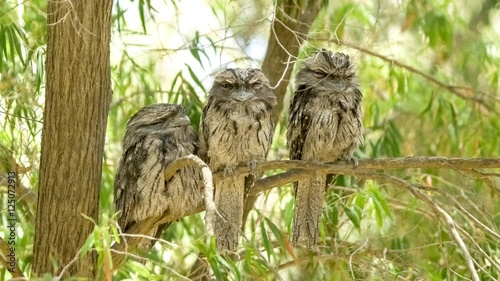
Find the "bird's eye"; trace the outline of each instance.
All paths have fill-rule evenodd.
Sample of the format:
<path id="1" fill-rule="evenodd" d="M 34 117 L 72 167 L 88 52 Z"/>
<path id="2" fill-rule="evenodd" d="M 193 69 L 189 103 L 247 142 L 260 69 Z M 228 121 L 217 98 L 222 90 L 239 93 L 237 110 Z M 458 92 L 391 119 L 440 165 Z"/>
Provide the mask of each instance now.
<path id="1" fill-rule="evenodd" d="M 255 82 L 251 84 L 253 86 L 251 87 L 257 88 L 261 86 L 263 84 L 259 82 Z"/>
<path id="2" fill-rule="evenodd" d="M 222 84 L 222 87 L 226 89 L 232 89 L 233 87 L 233 85 L 229 83 L 226 83 Z"/>
<path id="3" fill-rule="evenodd" d="M 313 74 L 317 76 L 324 76 L 325 74 L 323 72 L 317 71 L 313 71 Z"/>

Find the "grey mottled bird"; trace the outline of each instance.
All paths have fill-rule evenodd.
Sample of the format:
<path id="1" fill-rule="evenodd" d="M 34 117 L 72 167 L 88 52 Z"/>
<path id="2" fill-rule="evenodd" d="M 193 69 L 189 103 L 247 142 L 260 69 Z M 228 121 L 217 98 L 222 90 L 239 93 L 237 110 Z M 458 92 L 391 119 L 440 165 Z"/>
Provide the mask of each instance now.
<path id="1" fill-rule="evenodd" d="M 348 55 L 339 52 L 333 53 L 325 49 L 321 49 L 308 58 L 297 74 L 295 82 L 296 90 L 291 104 L 287 134 L 288 145 L 290 149 L 290 159 L 326 162 L 341 160 L 353 160 L 357 166 L 357 160 L 353 157 L 353 153 L 363 141 L 362 111 L 361 106 L 362 97 L 354 67 Z M 316 245 L 319 234 L 319 225 L 325 190 L 333 175 L 327 176 L 317 176 L 311 179 L 294 183 L 296 203 L 294 213 L 294 221 L 292 242 L 295 246 L 299 242 L 306 242 L 308 247 Z"/>
<path id="2" fill-rule="evenodd" d="M 152 104 L 141 109 L 128 121 L 123 143 L 123 154 L 117 172 L 115 180 L 114 197 L 116 211 L 122 211 L 117 221 L 124 233 L 131 224 L 156 216 L 164 214 L 167 210 L 167 206 L 173 206 L 166 194 L 167 190 L 175 192 L 182 192 L 187 189 L 196 189 L 202 186 L 199 172 L 189 166 L 178 171 L 171 179 L 164 179 L 164 168 L 171 162 L 180 157 L 196 153 L 198 141 L 197 136 L 181 106 L 170 104 Z M 152 231 L 149 235 L 158 237 L 168 225 L 168 223 Z M 148 240 L 144 239 L 138 246 L 143 249 L 149 249 L 153 244 Z"/>
<path id="3" fill-rule="evenodd" d="M 214 172 L 224 170 L 225 174 L 233 176 L 215 183 L 215 193 L 214 200 L 222 217 L 217 217 L 215 224 L 215 232 L 218 251 L 235 251 L 243 221 L 244 208 L 251 208 L 256 197 L 252 198 L 247 198 L 247 192 L 259 175 L 240 176 L 234 172 L 235 167 L 241 163 L 253 164 L 257 161 L 264 160 L 271 144 L 274 130 L 271 114 L 276 102 L 276 98 L 270 87 L 269 82 L 261 70 L 249 68 L 237 68 L 233 69 L 226 69 L 216 76 L 209 94 L 208 102 L 203 111 L 202 121 L 200 133 L 200 155 Z"/>

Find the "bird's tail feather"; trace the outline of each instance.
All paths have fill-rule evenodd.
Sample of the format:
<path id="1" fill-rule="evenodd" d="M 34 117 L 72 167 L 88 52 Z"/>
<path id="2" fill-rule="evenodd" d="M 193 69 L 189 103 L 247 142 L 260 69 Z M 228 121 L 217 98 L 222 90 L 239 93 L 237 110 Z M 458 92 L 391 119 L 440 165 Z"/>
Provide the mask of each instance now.
<path id="1" fill-rule="evenodd" d="M 217 206 L 219 214 L 223 217 L 217 216 L 215 220 L 215 226 L 214 230 L 216 239 L 217 250 L 221 252 L 234 252 L 238 244 L 238 240 L 242 223 L 242 219 L 244 206 L 244 177 L 240 176 L 223 179 L 217 183 L 216 188 L 214 201 Z"/>
<path id="2" fill-rule="evenodd" d="M 300 242 L 306 242 L 307 246 L 310 247 L 316 245 L 318 239 L 320 218 L 322 213 L 326 181 L 325 175 L 321 176 L 318 175 L 313 178 L 296 183 L 296 192 L 295 196 L 296 200 L 294 212 L 294 218 L 292 242 L 295 245 Z"/>

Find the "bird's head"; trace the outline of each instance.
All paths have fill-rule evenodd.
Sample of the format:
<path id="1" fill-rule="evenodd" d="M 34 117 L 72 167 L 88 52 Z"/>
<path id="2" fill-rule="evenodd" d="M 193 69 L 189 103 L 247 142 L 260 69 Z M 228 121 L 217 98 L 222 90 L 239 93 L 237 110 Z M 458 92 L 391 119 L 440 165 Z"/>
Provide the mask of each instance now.
<path id="1" fill-rule="evenodd" d="M 123 142 L 124 150 L 130 145 L 136 143 L 136 139 L 147 135 L 164 134 L 178 129 L 185 130 L 192 130 L 192 129 L 189 117 L 185 114 L 182 106 L 171 104 L 153 104 L 142 108 L 130 118 L 127 124 L 126 131 Z"/>
<path id="2" fill-rule="evenodd" d="M 215 76 L 213 85 L 210 91 L 210 96 L 220 102 L 227 102 L 233 104 L 257 102 L 270 102 L 273 106 L 276 102 L 276 98 L 269 84 L 269 80 L 260 69 L 250 68 L 230 68 L 224 70 Z"/>
<path id="3" fill-rule="evenodd" d="M 350 59 L 349 55 L 339 52 L 334 53 L 325 49 L 320 49 L 305 61 L 303 66 L 298 73 L 296 79 L 296 83 L 298 87 L 302 86 L 306 86 L 310 87 L 314 86 L 342 91 L 346 89 L 349 85 L 357 83 L 357 78 L 355 74 L 355 68 Z"/>

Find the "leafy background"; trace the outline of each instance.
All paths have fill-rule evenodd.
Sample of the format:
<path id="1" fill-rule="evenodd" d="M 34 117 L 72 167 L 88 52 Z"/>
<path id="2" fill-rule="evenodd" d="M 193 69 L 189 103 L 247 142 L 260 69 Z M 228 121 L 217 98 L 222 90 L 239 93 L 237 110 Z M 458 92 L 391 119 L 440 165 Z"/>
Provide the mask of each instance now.
<path id="1" fill-rule="evenodd" d="M 348 53 L 356 62 L 364 96 L 365 145 L 357 153 L 362 158 L 424 155 L 454 157 L 500 157 L 499 80 L 500 50 L 500 5 L 495 0 L 473 1 L 458 0 L 360 1 L 325 1 L 301 49 L 297 65 L 315 49 L 321 47 Z M 215 276 L 221 279 L 301 280 L 468 280 L 470 276 L 460 252 L 447 231 L 425 204 L 394 187 L 341 176 L 328 192 L 321 227 L 321 244 L 314 252 L 291 248 L 289 239 L 293 211 L 293 195 L 291 185 L 263 193 L 251 214 L 241 246 L 242 255 L 236 260 L 223 259 L 205 244 L 203 214 L 193 215 L 173 224 L 150 253 L 138 253 L 146 262 L 131 258 L 112 277 L 117 280 L 184 280 L 201 252 L 207 254 Z M 121 141 L 127 119 L 140 108 L 149 104 L 163 102 L 182 104 L 197 129 L 213 74 L 223 67 L 259 67 L 265 55 L 275 4 L 270 1 L 216 0 L 177 1 L 119 0 L 114 2 L 111 56 L 113 99 L 109 113 L 100 201 L 100 219 L 82 251 L 99 251 L 99 278 L 109 278 L 110 245 L 117 240 L 112 199 L 114 175 L 121 153 Z M 0 4 L 0 194 L 2 227 L 0 233 L 4 239 L 8 239 L 7 224 L 6 173 L 15 170 L 18 176 L 17 233 L 16 251 L 22 271 L 29 277 L 32 258 L 45 82 L 44 67 L 46 47 L 46 0 L 20 1 L 7 0 Z M 444 194 L 428 194 L 458 222 L 482 280 L 498 280 L 500 276 L 500 207 L 498 195 L 485 182 L 451 170 L 416 169 L 393 173 L 410 181 L 439 188 Z M 286 111 L 280 121 L 268 159 L 287 158 L 285 131 Z M 11 277 L 4 267 L 0 267 L 0 281 Z M 498 235 L 485 232 L 475 220 L 479 221 Z M 491 180 L 491 186 L 499 189 L 498 175 Z M 294 90 L 290 84 L 286 100 Z M 297 1 L 303 7 L 308 3 Z"/>

